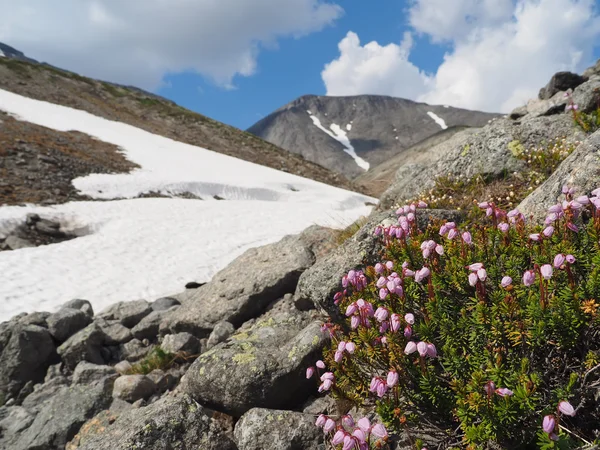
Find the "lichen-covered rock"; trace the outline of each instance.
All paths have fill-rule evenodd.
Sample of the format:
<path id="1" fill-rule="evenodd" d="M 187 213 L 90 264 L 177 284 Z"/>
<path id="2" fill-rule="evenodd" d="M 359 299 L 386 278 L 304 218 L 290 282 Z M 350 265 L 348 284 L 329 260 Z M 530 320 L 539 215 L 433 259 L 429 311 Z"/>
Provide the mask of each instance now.
<path id="1" fill-rule="evenodd" d="M 235 327 L 229 322 L 225 321 L 221 321 L 216 324 L 209 337 L 207 341 L 207 350 L 213 347 L 217 344 L 224 341 L 232 335 L 235 331 Z"/>
<path id="2" fill-rule="evenodd" d="M 166 335 L 161 343 L 161 347 L 165 352 L 173 354 L 184 353 L 190 355 L 194 355 L 200 353 L 200 341 L 189 333 L 184 332 L 171 335 Z"/>
<path id="3" fill-rule="evenodd" d="M 92 321 L 91 317 L 82 310 L 64 307 L 55 313 L 50 315 L 46 320 L 50 332 L 57 341 L 61 343 L 65 341 L 74 334 L 88 325 Z"/>
<path id="4" fill-rule="evenodd" d="M 589 194 L 594 189 L 600 187 L 600 131 L 597 131 L 584 140 L 569 157 L 565 159 L 553 174 L 541 185 L 522 201 L 518 208 L 527 218 L 531 216 L 538 221 L 543 220 L 549 207 L 556 203 L 561 195 L 562 186 L 567 183 L 576 188 L 577 195 Z"/>
<path id="5" fill-rule="evenodd" d="M 147 399 L 153 395 L 157 390 L 155 383 L 148 377 L 144 375 L 122 375 L 114 382 L 113 397 L 132 403 L 141 399 Z"/>
<path id="6" fill-rule="evenodd" d="M 246 321 L 261 314 L 269 303 L 289 292 L 293 292 L 301 273 L 315 262 L 315 257 L 299 235 L 285 237 L 279 242 L 261 247 L 249 249 L 213 277 L 212 281 L 197 289 L 189 290 L 177 296 L 183 305 L 161 324 L 161 335 L 182 331 L 189 332 L 200 338 L 207 337 L 218 322 L 225 320 L 237 327 Z"/>
<path id="7" fill-rule="evenodd" d="M 320 323 L 313 321 L 310 314 L 294 310 L 274 308 L 250 326 L 243 326 L 225 342 L 221 343 L 199 356 L 190 367 L 181 380 L 178 390 L 187 393 L 201 403 L 236 416 L 240 415 L 254 407 L 280 408 L 304 401 L 315 389 L 314 380 L 307 380 L 305 374 L 306 368 L 316 360 L 325 342 L 325 338 L 320 329 Z"/>
<path id="8" fill-rule="evenodd" d="M 168 390 L 172 390 L 178 383 L 178 379 L 172 374 L 159 369 L 155 369 L 147 375 L 155 384 L 158 392 L 164 392 Z"/>
<path id="9" fill-rule="evenodd" d="M 187 395 L 167 396 L 148 406 L 127 411 L 120 414 L 104 413 L 87 422 L 81 429 L 80 433 L 67 445 L 67 450 L 129 450 L 133 449 L 158 450 L 237 450 L 233 441 L 222 429 L 209 411 L 205 409 Z"/>
<path id="10" fill-rule="evenodd" d="M 579 111 L 587 113 L 591 112 L 600 107 L 600 76 L 592 76 L 588 82 L 582 84 L 575 89 L 572 94 L 573 102 L 578 105 Z"/>
<path id="11" fill-rule="evenodd" d="M 113 380 L 107 379 L 102 382 L 87 386 L 59 387 L 49 400 L 45 402 L 31 425 L 21 433 L 11 450 L 46 450 L 63 449 L 77 432 L 82 424 L 109 405 L 111 400 L 110 394 Z"/>
<path id="12" fill-rule="evenodd" d="M 120 302 L 112 305 L 100 312 L 98 316 L 107 320 L 118 320 L 123 325 L 129 328 L 132 328 L 139 323 L 142 319 L 153 311 L 152 308 L 148 302 L 144 300 L 138 300 L 136 301 L 132 301 Z"/>
<path id="13" fill-rule="evenodd" d="M 290 411 L 253 408 L 244 414 L 236 424 L 234 435 L 239 450 L 312 450 L 325 449 L 324 441 L 325 435 L 314 423 L 315 419 L 313 415 Z"/>
<path id="14" fill-rule="evenodd" d="M 528 118 L 544 116 L 561 113 L 565 111 L 565 107 L 568 103 L 563 91 L 557 92 L 551 97 L 543 99 L 530 99 L 526 106 L 527 112 L 526 117 Z"/>
<path id="15" fill-rule="evenodd" d="M 101 352 L 102 346 L 106 341 L 106 337 L 102 330 L 97 324 L 93 322 L 89 325 L 72 336 L 60 346 L 57 350 L 65 365 L 68 369 L 73 370 L 82 361 L 87 361 L 92 363 L 101 365 L 105 362 Z"/>
<path id="16" fill-rule="evenodd" d="M 3 342 L 0 346 L 0 396 L 2 392 L 5 397 L 15 397 L 28 381 L 39 382 L 43 380 L 50 365 L 56 358 L 56 349 L 52 337 L 47 329 L 36 325 L 28 325 L 14 324 L 2 331 L 2 338 Z"/>
<path id="17" fill-rule="evenodd" d="M 78 364 L 73 373 L 72 382 L 74 384 L 78 384 L 85 385 L 94 383 L 108 377 L 116 378 L 118 376 L 117 372 L 113 367 L 105 365 L 98 365 L 90 363 L 86 361 L 83 361 Z"/>

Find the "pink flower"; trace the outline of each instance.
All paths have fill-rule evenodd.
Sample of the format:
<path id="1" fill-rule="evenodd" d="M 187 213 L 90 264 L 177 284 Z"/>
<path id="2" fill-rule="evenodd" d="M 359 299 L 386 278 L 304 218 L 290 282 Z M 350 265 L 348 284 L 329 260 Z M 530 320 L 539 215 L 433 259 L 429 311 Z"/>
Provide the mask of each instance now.
<path id="1" fill-rule="evenodd" d="M 334 360 L 336 363 L 340 363 L 342 361 L 343 357 L 343 352 L 341 351 L 336 351 L 334 355 Z"/>
<path id="2" fill-rule="evenodd" d="M 443 236 L 448 233 L 449 230 L 447 226 L 445 224 L 441 226 L 439 232 L 440 235 Z"/>
<path id="3" fill-rule="evenodd" d="M 524 273 L 523 278 L 523 284 L 526 286 L 532 286 L 535 281 L 535 272 L 532 270 L 528 270 Z"/>
<path id="4" fill-rule="evenodd" d="M 574 264 L 576 260 L 574 256 L 570 254 L 566 256 L 566 261 L 570 264 Z"/>
<path id="5" fill-rule="evenodd" d="M 449 231 L 447 236 L 448 238 L 448 239 L 452 240 L 458 235 L 458 231 L 454 228 Z"/>
<path id="6" fill-rule="evenodd" d="M 380 398 L 384 396 L 388 389 L 388 387 L 385 381 L 382 380 L 378 385 L 376 391 L 379 398 L 380 396 Z"/>
<path id="7" fill-rule="evenodd" d="M 469 264 L 468 268 L 470 271 L 474 271 L 475 272 L 484 267 L 482 263 L 474 263 L 470 265 Z"/>
<path id="8" fill-rule="evenodd" d="M 462 237 L 463 241 L 468 245 L 471 245 L 472 243 L 472 237 L 470 233 L 471 232 L 466 231 L 462 233 Z"/>
<path id="9" fill-rule="evenodd" d="M 542 232 L 542 233 L 546 238 L 550 238 L 553 235 L 554 231 L 554 227 L 552 226 L 547 226 Z"/>
<path id="10" fill-rule="evenodd" d="M 410 325 L 409 325 L 404 328 L 404 332 L 403 333 L 405 338 L 409 340 L 412 335 L 412 329 Z"/>
<path id="11" fill-rule="evenodd" d="M 401 324 L 400 320 L 400 316 L 397 314 L 392 314 L 391 317 L 390 321 L 391 323 L 391 329 L 393 332 L 397 332 L 400 328 Z"/>
<path id="12" fill-rule="evenodd" d="M 384 321 L 388 318 L 389 312 L 386 308 L 382 307 L 380 307 L 375 311 L 374 316 L 379 322 L 383 322 Z"/>
<path id="13" fill-rule="evenodd" d="M 487 273 L 485 269 L 483 268 L 482 268 L 477 271 L 477 275 L 480 281 L 484 282 L 487 278 Z"/>
<path id="14" fill-rule="evenodd" d="M 468 277 L 469 283 L 471 286 L 475 286 L 477 284 L 478 278 L 476 273 L 475 272 L 471 272 Z"/>
<path id="15" fill-rule="evenodd" d="M 428 346 L 426 342 L 420 341 L 421 342 L 417 343 L 417 350 L 419 353 L 421 357 L 423 357 L 427 355 L 428 351 Z"/>
<path id="16" fill-rule="evenodd" d="M 562 212 L 563 210 L 563 209 L 561 204 L 556 204 L 552 206 L 547 210 L 551 213 L 553 213 L 557 214 Z"/>
<path id="17" fill-rule="evenodd" d="M 392 270 L 394 265 L 395 264 L 391 261 L 387 261 L 385 264 L 385 266 L 388 268 L 386 269 Z"/>
<path id="18" fill-rule="evenodd" d="M 385 288 L 381 288 L 379 291 L 379 297 L 382 301 L 383 300 L 388 296 L 388 290 Z"/>
<path id="19" fill-rule="evenodd" d="M 412 313 L 408 313 L 406 314 L 405 314 L 404 318 L 407 323 L 411 325 L 414 324 L 415 320 L 414 316 Z"/>
<path id="20" fill-rule="evenodd" d="M 427 345 L 427 350 L 426 354 L 431 358 L 435 358 L 437 356 L 437 352 L 436 348 L 433 344 L 429 343 Z"/>
<path id="21" fill-rule="evenodd" d="M 574 223 L 570 222 L 569 221 L 566 225 L 568 229 L 570 229 L 572 231 L 577 233 L 579 230 L 579 228 Z"/>
<path id="22" fill-rule="evenodd" d="M 553 272 L 552 266 L 549 264 L 545 264 L 541 266 L 540 270 L 542 275 L 544 279 L 548 280 L 551 279 Z"/>
<path id="23" fill-rule="evenodd" d="M 344 341 L 340 341 L 337 348 L 338 351 L 342 351 L 343 352 L 346 348 L 346 342 Z"/>
<path id="24" fill-rule="evenodd" d="M 377 288 L 383 288 L 387 283 L 387 278 L 382 276 L 377 280 L 376 284 Z"/>
<path id="25" fill-rule="evenodd" d="M 350 316 L 356 313 L 358 309 L 356 302 L 354 302 L 347 307 L 345 314 L 346 316 Z"/>
<path id="26" fill-rule="evenodd" d="M 318 360 L 316 363 L 316 367 L 320 368 L 321 369 L 325 369 L 326 366 L 325 365 L 323 361 L 322 360 Z"/>
<path id="27" fill-rule="evenodd" d="M 348 435 L 347 434 L 344 430 L 340 429 L 338 429 L 333 438 L 331 442 L 334 446 L 341 444 L 344 442 L 344 438 Z"/>
<path id="28" fill-rule="evenodd" d="M 430 272 L 429 268 L 425 267 L 421 268 L 423 269 L 418 270 L 415 274 L 415 281 L 420 283 L 422 281 L 429 276 L 431 272 Z"/>
<path id="29" fill-rule="evenodd" d="M 362 417 L 358 422 L 358 428 L 362 430 L 364 432 L 368 434 L 371 430 L 371 425 L 369 419 L 365 417 Z"/>
<path id="30" fill-rule="evenodd" d="M 554 259 L 553 266 L 554 264 L 554 268 L 559 269 L 562 267 L 565 262 L 566 258 L 565 255 L 561 254 L 557 254 Z"/>
<path id="31" fill-rule="evenodd" d="M 353 354 L 354 353 L 356 349 L 356 345 L 352 342 L 348 342 L 346 345 L 346 351 L 351 354 Z"/>
<path id="32" fill-rule="evenodd" d="M 480 202 L 478 205 L 479 208 L 482 209 L 486 209 L 490 207 L 490 204 L 487 202 Z"/>
<path id="33" fill-rule="evenodd" d="M 488 396 L 492 395 L 492 394 L 495 390 L 496 389 L 495 384 L 493 381 L 488 381 L 484 386 L 484 390 Z"/>
<path id="34" fill-rule="evenodd" d="M 409 341 L 406 346 L 404 352 L 407 355 L 414 353 L 416 350 L 417 352 L 417 345 L 415 342 L 411 341 Z"/>
<path id="35" fill-rule="evenodd" d="M 438 244 L 435 248 L 436 254 L 437 252 L 440 256 L 444 254 L 444 250 L 443 246 Z"/>
<path id="36" fill-rule="evenodd" d="M 508 223 L 504 222 L 503 222 L 499 224 L 498 223 L 498 228 L 501 232 L 506 233 L 507 233 L 510 227 Z"/>
<path id="37" fill-rule="evenodd" d="M 352 434 L 360 444 L 365 444 L 366 442 L 367 436 L 365 432 L 361 429 L 355 429 Z"/>
<path id="38" fill-rule="evenodd" d="M 575 416 L 575 410 L 571 404 L 567 401 L 560 401 L 558 405 L 558 410 L 563 414 L 570 416 Z"/>
<path id="39" fill-rule="evenodd" d="M 397 372 L 394 370 L 390 370 L 387 376 L 387 384 L 390 388 L 396 385 L 398 382 L 399 377 Z"/>
<path id="40" fill-rule="evenodd" d="M 384 272 L 385 268 L 381 263 L 377 263 L 375 266 L 375 269 L 376 273 L 380 274 Z"/>
<path id="41" fill-rule="evenodd" d="M 306 378 L 309 379 L 314 375 L 315 369 L 314 367 L 308 367 L 306 371 Z"/>
<path id="42" fill-rule="evenodd" d="M 388 433 L 384 426 L 381 424 L 378 424 L 374 425 L 370 433 L 380 439 L 385 439 L 388 437 Z"/>
<path id="43" fill-rule="evenodd" d="M 326 422 L 323 428 L 324 432 L 328 433 L 335 429 L 336 424 L 334 420 L 330 418 L 327 418 Z"/>
<path id="44" fill-rule="evenodd" d="M 360 445 L 357 440 L 353 437 L 347 434 L 344 438 L 343 450 L 351 450 L 359 448 Z"/>
<path id="45" fill-rule="evenodd" d="M 351 415 L 347 414 L 343 416 L 342 415 L 341 421 L 343 426 L 350 427 L 348 428 L 354 427 L 354 421 Z"/>
<path id="46" fill-rule="evenodd" d="M 317 418 L 315 424 L 317 427 L 322 428 L 325 424 L 327 420 L 327 416 L 320 414 Z"/>
<path id="47" fill-rule="evenodd" d="M 590 200 L 588 196 L 586 195 L 582 195 L 584 196 L 580 196 L 575 199 L 577 202 L 583 205 L 588 205 L 590 202 Z"/>
<path id="48" fill-rule="evenodd" d="M 360 324 L 360 317 L 355 315 L 351 317 L 351 328 L 354 329 L 358 328 L 358 327 Z"/>
<path id="49" fill-rule="evenodd" d="M 500 388 L 496 389 L 496 391 L 497 394 L 503 397 L 508 396 L 512 396 L 514 393 L 510 389 L 506 388 Z"/>
<path id="50" fill-rule="evenodd" d="M 504 289 L 512 284 L 512 278 L 508 276 L 504 276 L 501 281 L 501 285 Z"/>
<path id="51" fill-rule="evenodd" d="M 536 242 L 540 241 L 541 238 L 539 233 L 533 233 L 535 234 L 530 234 L 529 237 L 532 240 Z"/>
<path id="52" fill-rule="evenodd" d="M 544 417 L 542 427 L 544 432 L 548 433 L 549 434 L 554 432 L 555 426 L 556 425 L 555 418 L 553 415 L 548 415 Z"/>

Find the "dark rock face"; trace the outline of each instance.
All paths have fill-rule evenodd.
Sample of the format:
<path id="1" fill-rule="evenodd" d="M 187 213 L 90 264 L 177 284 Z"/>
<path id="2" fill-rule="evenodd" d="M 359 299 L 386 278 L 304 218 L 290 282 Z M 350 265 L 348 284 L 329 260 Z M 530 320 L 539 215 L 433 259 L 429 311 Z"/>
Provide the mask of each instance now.
<path id="1" fill-rule="evenodd" d="M 50 365 L 56 357 L 56 349 L 48 329 L 35 325 L 27 325 L 15 324 L 6 331 L 0 337 L 5 342 L 0 343 L 0 393 L 13 397 L 17 395 L 27 382 L 39 382 L 43 380 Z"/>
<path id="2" fill-rule="evenodd" d="M 245 413 L 236 424 L 234 435 L 239 450 L 261 450 L 265 449 L 280 450 L 310 450 L 325 449 L 324 440 L 325 435 L 314 423 L 316 418 L 312 415 L 296 412 L 254 408 Z"/>
<path id="3" fill-rule="evenodd" d="M 49 316 L 47 319 L 48 328 L 53 337 L 59 342 L 63 342 L 78 331 L 86 327 L 92 321 L 91 317 L 82 310 L 70 308 L 61 308 L 59 311 Z"/>
<path id="4" fill-rule="evenodd" d="M 315 389 L 314 380 L 307 380 L 305 374 L 306 368 L 313 363 L 325 342 L 325 338 L 320 329 L 320 323 L 313 321 L 310 314 L 295 310 L 292 302 L 281 304 L 258 319 L 250 326 L 245 325 L 225 342 L 221 343 L 199 356 L 194 362 L 181 380 L 178 390 L 187 393 L 201 403 L 235 416 L 240 416 L 253 407 L 277 408 L 305 400 Z"/>
<path id="5" fill-rule="evenodd" d="M 101 329 L 96 323 L 92 323 L 82 330 L 72 336 L 57 349 L 58 353 L 61 357 L 66 367 L 72 370 L 82 361 L 87 361 L 92 363 L 101 365 L 105 363 L 101 348 L 106 341 L 106 336 Z"/>
<path id="6" fill-rule="evenodd" d="M 161 324 L 161 334 L 185 331 L 200 337 L 207 337 L 218 322 L 225 320 L 230 322 L 235 326 L 239 326 L 244 322 L 261 314 L 268 304 L 287 293 L 293 292 L 301 273 L 313 264 L 315 260 L 314 254 L 310 251 L 299 236 L 286 236 L 279 242 L 258 248 L 250 249 L 234 260 L 229 266 L 217 273 L 209 283 L 195 290 L 189 290 L 177 296 L 183 305 Z"/>
<path id="7" fill-rule="evenodd" d="M 330 97 L 309 95 L 301 97 L 275 111 L 249 128 L 249 132 L 293 153 L 301 154 L 306 159 L 348 177 L 353 178 L 364 173 L 364 169 L 358 166 L 352 157 L 344 151 L 345 146 L 316 126 L 311 117 L 317 118 L 323 127 L 331 132 L 331 125 L 336 124 L 346 133 L 355 152 L 374 167 L 401 153 L 411 146 L 444 130 L 427 113 L 432 112 L 443 120 L 449 128 L 460 126 L 479 127 L 484 125 L 491 119 L 500 115 L 448 107 L 428 105 L 403 99 L 384 96 L 368 95 L 345 97 Z"/>
<path id="8" fill-rule="evenodd" d="M 185 395 L 167 396 L 149 406 L 123 412 L 114 421 L 114 415 L 101 415 L 85 424 L 80 432 L 67 448 L 69 450 L 129 450 L 136 448 L 147 450 L 197 450 L 238 450 L 233 441 L 211 417 L 211 413 Z M 112 421 L 106 417 L 112 416 Z"/>
<path id="9" fill-rule="evenodd" d="M 144 300 L 137 300 L 139 301 L 124 302 L 120 302 L 112 305 L 99 313 L 99 317 L 108 320 L 118 320 L 123 325 L 128 328 L 133 328 L 146 316 L 152 312 L 152 308 L 148 302 Z"/>
<path id="10" fill-rule="evenodd" d="M 542 100 L 549 99 L 559 92 L 564 92 L 570 89 L 574 89 L 578 86 L 587 81 L 587 77 L 582 76 L 571 72 L 559 72 L 554 74 L 548 84 L 540 90 L 538 97 Z"/>

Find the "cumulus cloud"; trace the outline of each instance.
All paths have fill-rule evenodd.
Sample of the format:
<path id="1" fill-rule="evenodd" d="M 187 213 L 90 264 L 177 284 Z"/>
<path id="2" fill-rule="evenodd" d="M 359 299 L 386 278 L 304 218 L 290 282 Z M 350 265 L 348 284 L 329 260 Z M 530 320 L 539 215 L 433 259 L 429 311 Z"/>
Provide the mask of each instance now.
<path id="1" fill-rule="evenodd" d="M 344 13 L 341 7 L 325 0 L 119 0 L 62 0 L 58 1 L 36 0 L 0 0 L 0 32 L 0 40 L 21 50 L 30 56 L 83 74 L 152 89 L 159 86 L 165 74 L 192 71 L 198 72 L 225 86 L 230 85 L 235 75 L 249 76 L 255 72 L 257 55 L 261 47 L 273 47 L 279 37 L 292 36 L 297 37 L 320 30 L 331 24 Z"/>
<path id="2" fill-rule="evenodd" d="M 591 64 L 594 45 L 600 35 L 600 20 L 593 0 L 520 0 L 515 3 L 503 0 L 416 0 L 409 11 L 409 21 L 414 31 L 428 36 L 434 42 L 448 41 L 452 48 L 445 56 L 437 72 L 429 78 L 410 63 L 408 54 L 398 52 L 395 56 L 390 53 L 384 70 L 375 77 L 368 71 L 354 71 L 354 77 L 342 76 L 330 69 L 343 62 L 349 69 L 355 64 L 367 67 L 377 64 L 377 52 L 366 52 L 366 47 L 388 48 L 371 42 L 364 47 L 340 46 L 340 57 L 328 64 L 323 72 L 323 77 L 328 93 L 335 93 L 342 88 L 347 95 L 373 93 L 395 95 L 400 91 L 409 92 L 404 97 L 435 104 L 445 104 L 479 110 L 507 112 L 536 96 L 539 88 L 545 84 L 553 73 L 563 70 L 580 72 Z M 406 66 L 411 66 L 414 73 L 419 73 L 419 77 L 403 78 Z M 388 68 L 401 67 L 398 71 Z M 404 86 L 409 81 L 413 86 Z M 378 85 L 387 86 L 379 90 Z"/>

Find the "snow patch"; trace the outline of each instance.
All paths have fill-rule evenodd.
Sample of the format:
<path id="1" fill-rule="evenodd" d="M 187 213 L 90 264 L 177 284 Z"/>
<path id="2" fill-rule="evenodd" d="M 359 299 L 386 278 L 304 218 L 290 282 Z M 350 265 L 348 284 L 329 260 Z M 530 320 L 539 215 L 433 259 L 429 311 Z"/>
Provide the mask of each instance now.
<path id="1" fill-rule="evenodd" d="M 1 49 L 0 52 L 0 57 L 5 57 L 5 55 Z"/>
<path id="2" fill-rule="evenodd" d="M 356 164 L 364 170 L 367 171 L 369 170 L 370 164 L 365 160 L 361 158 L 356 154 L 355 150 L 350 141 L 346 133 L 339 125 L 335 124 L 331 124 L 330 127 L 331 131 L 325 128 L 317 117 L 313 115 L 310 115 L 314 125 L 334 139 L 341 143 L 344 147 L 344 151 L 348 154 L 355 160 Z"/>
<path id="3" fill-rule="evenodd" d="M 444 108 L 448 108 L 451 106 L 447 105 L 443 105 Z"/>
<path id="4" fill-rule="evenodd" d="M 438 116 L 434 113 L 430 111 L 426 113 L 443 129 L 447 129 L 448 128 L 444 120 Z"/>
<path id="5" fill-rule="evenodd" d="M 127 174 L 96 174 L 76 179 L 72 184 L 84 194 L 107 200 L 102 202 L 75 202 L 53 206 L 0 207 L 0 236 L 24 221 L 27 213 L 34 212 L 45 218 L 60 221 L 65 231 L 85 231 L 81 237 L 57 244 L 0 253 L 0 322 L 18 313 L 44 310 L 52 311 L 71 298 L 88 298 L 97 311 L 115 302 L 144 298 L 148 300 L 181 292 L 188 281 L 205 282 L 247 249 L 277 241 L 287 234 L 298 233 L 313 223 L 341 229 L 372 210 L 365 202 L 376 203 L 375 199 L 159 136 L 131 126 L 94 116 L 86 112 L 27 98 L 0 89 L 0 109 L 20 119 L 60 131 L 75 130 L 118 146 L 127 158 L 142 167 Z M 192 200 L 176 198 L 132 198 L 150 190 L 168 195 L 190 192 L 206 200 Z M 215 201 L 214 194 L 228 201 Z"/>
<path id="6" fill-rule="evenodd" d="M 350 123 L 346 125 L 346 129 L 347 131 L 351 131 L 352 127 L 352 124 Z"/>

